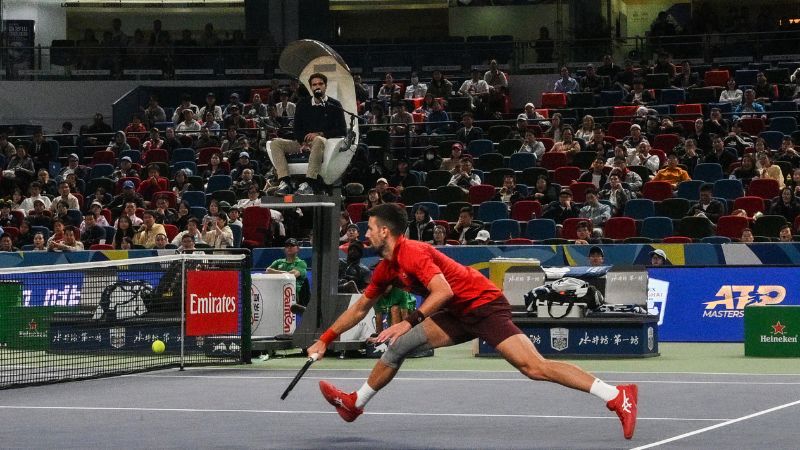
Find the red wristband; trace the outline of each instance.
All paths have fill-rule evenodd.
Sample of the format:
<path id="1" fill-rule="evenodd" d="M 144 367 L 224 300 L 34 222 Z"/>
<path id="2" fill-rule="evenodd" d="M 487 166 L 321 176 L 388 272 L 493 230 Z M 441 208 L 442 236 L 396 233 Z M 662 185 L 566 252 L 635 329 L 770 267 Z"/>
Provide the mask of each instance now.
<path id="1" fill-rule="evenodd" d="M 338 338 L 339 334 L 335 332 L 330 329 L 328 329 L 320 336 L 319 340 L 323 342 L 327 345 L 328 345 L 336 339 Z"/>

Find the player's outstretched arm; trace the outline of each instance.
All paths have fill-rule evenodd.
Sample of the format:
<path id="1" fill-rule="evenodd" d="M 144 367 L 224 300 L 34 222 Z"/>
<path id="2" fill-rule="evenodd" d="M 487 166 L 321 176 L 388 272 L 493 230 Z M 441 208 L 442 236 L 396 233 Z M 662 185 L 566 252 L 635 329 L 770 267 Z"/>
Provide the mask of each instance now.
<path id="1" fill-rule="evenodd" d="M 374 305 L 377 299 L 369 299 L 363 294 L 359 299 L 340 315 L 331 327 L 327 330 L 323 336 L 307 349 L 307 353 L 310 355 L 315 353 L 319 355 L 318 359 L 322 359 L 328 346 L 327 336 L 332 336 L 331 341 L 360 322 Z"/>

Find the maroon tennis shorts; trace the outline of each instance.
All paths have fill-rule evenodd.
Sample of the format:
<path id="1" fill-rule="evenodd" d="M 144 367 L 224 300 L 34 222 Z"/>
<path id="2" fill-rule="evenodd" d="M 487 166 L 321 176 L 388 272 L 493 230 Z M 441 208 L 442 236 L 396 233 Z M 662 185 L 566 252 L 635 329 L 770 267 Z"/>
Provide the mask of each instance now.
<path id="1" fill-rule="evenodd" d="M 476 337 L 486 341 L 490 345 L 495 347 L 509 337 L 518 334 L 522 334 L 521 330 L 513 324 L 510 304 L 504 296 L 500 296 L 496 300 L 480 306 L 473 310 L 460 314 L 455 314 L 447 310 L 438 311 L 429 318 L 438 326 L 452 339 L 455 344 L 466 342 Z"/>

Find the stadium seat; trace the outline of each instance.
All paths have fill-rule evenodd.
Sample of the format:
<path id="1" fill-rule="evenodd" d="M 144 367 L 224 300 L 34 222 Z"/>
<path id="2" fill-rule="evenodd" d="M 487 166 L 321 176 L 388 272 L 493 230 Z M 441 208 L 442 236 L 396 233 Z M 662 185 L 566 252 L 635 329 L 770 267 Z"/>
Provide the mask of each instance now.
<path id="1" fill-rule="evenodd" d="M 650 199 L 654 201 L 661 201 L 673 197 L 672 185 L 668 182 L 664 181 L 648 181 L 643 184 L 642 191 L 642 196 L 647 199 Z"/>
<path id="2" fill-rule="evenodd" d="M 556 224 L 552 219 L 532 219 L 527 222 L 525 233 L 526 238 L 536 241 L 541 241 L 555 238 L 557 237 Z"/>
<path id="3" fill-rule="evenodd" d="M 571 166 L 563 166 L 555 168 L 553 177 L 553 181 L 563 186 L 568 186 L 577 181 L 581 174 L 581 170 L 579 167 Z"/>
<path id="4" fill-rule="evenodd" d="M 496 168 L 485 174 L 482 178 L 484 184 L 488 184 L 498 188 L 502 187 L 505 176 L 514 176 L 516 180 L 516 175 L 514 170 L 509 168 L 502 168 Z"/>
<path id="5" fill-rule="evenodd" d="M 704 83 L 706 87 L 725 87 L 727 81 L 730 77 L 730 74 L 728 70 L 707 70 L 704 75 Z"/>
<path id="6" fill-rule="evenodd" d="M 211 193 L 206 194 L 206 198 L 209 205 L 211 200 L 216 200 L 220 202 L 224 201 L 232 205 L 236 204 L 237 200 L 238 200 L 236 194 L 231 190 L 217 190 Z"/>
<path id="7" fill-rule="evenodd" d="M 772 112 L 786 112 L 793 113 L 785 115 L 792 117 L 798 110 L 797 104 L 793 101 L 776 101 L 771 102 L 769 109 Z"/>
<path id="8" fill-rule="evenodd" d="M 736 71 L 734 76 L 737 86 L 746 85 L 755 85 L 757 81 L 758 70 L 741 69 Z"/>
<path id="9" fill-rule="evenodd" d="M 218 147 L 206 147 L 199 150 L 197 154 L 197 163 L 202 165 L 206 165 L 210 163 L 211 156 L 217 153 L 221 153 L 221 149 Z"/>
<path id="10" fill-rule="evenodd" d="M 677 116 L 681 116 L 685 118 L 690 118 L 703 115 L 702 106 L 703 105 L 694 103 L 695 104 L 679 104 L 675 106 L 675 113 Z"/>
<path id="11" fill-rule="evenodd" d="M 107 178 L 111 176 L 114 171 L 114 166 L 110 164 L 106 164 L 102 163 L 103 164 L 97 164 L 92 167 L 90 173 L 90 179 L 94 179 L 103 177 Z"/>
<path id="12" fill-rule="evenodd" d="M 182 194 L 181 199 L 189 203 L 190 207 L 199 206 L 206 207 L 206 198 L 204 192 L 196 191 L 187 191 Z"/>
<path id="13" fill-rule="evenodd" d="M 705 237 L 713 235 L 713 233 L 708 225 L 709 220 L 705 217 L 695 216 L 686 216 L 680 220 L 678 228 L 678 233 L 682 236 L 688 237 L 694 239 L 701 239 Z"/>
<path id="14" fill-rule="evenodd" d="M 600 105 L 605 106 L 614 106 L 618 105 L 622 102 L 624 94 L 621 90 L 616 90 L 612 91 L 600 91 Z"/>
<path id="15" fill-rule="evenodd" d="M 568 94 L 568 104 L 570 108 L 589 108 L 594 107 L 594 94 L 590 92 L 577 92 Z"/>
<path id="16" fill-rule="evenodd" d="M 676 197 L 663 200 L 656 207 L 656 214 L 659 216 L 668 217 L 673 220 L 679 220 L 685 216 L 691 207 L 692 202 L 685 198 Z"/>
<path id="17" fill-rule="evenodd" d="M 749 221 L 746 217 L 736 216 L 722 216 L 718 219 L 716 233 L 719 236 L 723 236 L 737 241 L 741 236 L 743 230 L 749 226 Z"/>
<path id="18" fill-rule="evenodd" d="M 770 200 L 780 194 L 779 184 L 777 180 L 764 178 L 753 179 L 748 186 L 748 190 L 747 195 L 752 196 L 759 197 L 766 200 Z"/>
<path id="19" fill-rule="evenodd" d="M 131 149 L 133 150 L 128 150 L 122 151 L 119 155 L 121 159 L 126 156 L 130 158 L 132 163 L 136 163 L 137 164 L 141 163 L 141 153 L 139 150 L 135 150 Z"/>
<path id="20" fill-rule="evenodd" d="M 713 183 L 724 178 L 723 168 L 717 163 L 701 163 L 696 165 L 692 177 L 693 180 L 698 180 L 709 183 Z"/>
<path id="21" fill-rule="evenodd" d="M 232 178 L 228 175 L 214 175 L 209 178 L 206 188 L 205 193 L 212 193 L 218 190 L 225 190 L 229 189 L 232 185 Z"/>
<path id="22" fill-rule="evenodd" d="M 493 152 L 493 142 L 488 139 L 477 139 L 470 142 L 467 146 L 465 152 L 469 154 L 474 158 L 477 158 L 485 154 Z"/>
<path id="23" fill-rule="evenodd" d="M 596 152 L 592 151 L 581 151 L 573 155 L 572 161 L 572 165 L 578 167 L 583 170 L 588 170 L 591 166 L 594 161 L 598 156 Z"/>
<path id="24" fill-rule="evenodd" d="M 703 180 L 696 180 L 690 180 L 684 181 L 678 184 L 678 188 L 676 193 L 676 197 L 683 198 L 687 199 L 691 201 L 695 201 L 699 200 L 699 193 L 700 187 L 706 182 Z"/>
<path id="25" fill-rule="evenodd" d="M 632 218 L 636 220 L 642 220 L 655 215 L 655 204 L 653 200 L 642 198 L 632 199 L 625 203 L 624 216 Z"/>
<path id="26" fill-rule="evenodd" d="M 611 217 L 606 223 L 604 227 L 604 238 L 613 239 L 619 241 L 631 237 L 637 236 L 637 229 L 635 220 L 629 217 Z"/>
<path id="27" fill-rule="evenodd" d="M 495 186 L 486 184 L 482 184 L 480 185 L 475 185 L 470 187 L 469 192 L 469 202 L 474 205 L 479 205 L 485 202 L 490 201 L 493 199 L 496 193 Z"/>
<path id="28" fill-rule="evenodd" d="M 490 223 L 490 239 L 493 241 L 504 241 L 506 240 L 520 237 L 520 225 L 518 221 L 510 219 L 498 219 L 500 220 L 495 220 Z"/>
<path id="29" fill-rule="evenodd" d="M 493 125 L 489 127 L 487 132 L 488 138 L 492 141 L 499 144 L 503 140 L 508 136 L 511 130 L 511 127 L 507 125 Z"/>
<path id="30" fill-rule="evenodd" d="M 536 159 L 535 155 L 531 153 L 515 153 L 510 156 L 509 161 L 509 167 L 516 171 L 522 171 L 528 168 L 534 167 L 536 164 Z"/>
<path id="31" fill-rule="evenodd" d="M 547 169 L 543 167 L 528 167 L 530 168 L 523 169 L 521 174 L 520 181 L 528 185 L 528 186 L 535 187 L 537 181 L 540 176 L 544 176 L 549 179 L 549 173 Z"/>
<path id="32" fill-rule="evenodd" d="M 402 190 L 401 196 L 401 200 L 404 204 L 411 205 L 421 202 L 427 202 L 431 200 L 431 193 L 429 188 L 425 186 L 410 186 Z"/>
<path id="33" fill-rule="evenodd" d="M 102 244 L 98 243 L 96 244 L 92 244 L 89 248 L 88 250 L 98 251 L 101 250 L 114 250 L 114 249 L 113 245 L 109 244 Z"/>
<path id="34" fill-rule="evenodd" d="M 512 157 L 519 150 L 522 145 L 522 140 L 518 139 L 502 139 L 498 144 L 497 151 L 504 156 Z"/>
<path id="35" fill-rule="evenodd" d="M 754 214 L 758 212 L 764 213 L 765 211 L 764 199 L 760 197 L 754 196 L 742 196 L 734 200 L 733 209 L 742 209 L 746 211 L 748 217 L 753 217 Z"/>
<path id="36" fill-rule="evenodd" d="M 621 140 L 628 136 L 630 132 L 631 122 L 623 121 L 612 121 L 608 126 L 607 135 Z"/>
<path id="37" fill-rule="evenodd" d="M 554 140 L 552 138 L 544 137 L 537 137 L 538 141 L 542 143 L 545 149 L 545 152 L 549 152 L 553 147 L 555 144 Z"/>
<path id="38" fill-rule="evenodd" d="M 354 223 L 357 227 L 359 231 L 359 236 L 366 236 L 366 235 L 368 228 L 368 222 L 366 221 L 359 221 Z"/>
<path id="39" fill-rule="evenodd" d="M 511 209 L 511 219 L 523 222 L 526 222 L 532 219 L 538 218 L 541 216 L 542 206 L 540 202 L 536 200 L 521 200 L 512 204 Z"/>
<path id="40" fill-rule="evenodd" d="M 366 208 L 366 203 L 356 202 L 357 203 L 352 203 L 347 206 L 346 210 L 350 218 L 351 222 L 361 221 L 362 216 L 363 212 Z"/>
<path id="41" fill-rule="evenodd" d="M 783 66 L 778 68 L 771 68 L 764 71 L 764 73 L 769 83 L 778 84 L 784 84 L 789 83 L 789 70 Z"/>
<path id="42" fill-rule="evenodd" d="M 744 189 L 740 180 L 736 179 L 722 179 L 715 182 L 713 188 L 713 196 L 726 199 L 727 200 L 734 200 L 737 198 L 744 196 Z"/>
<path id="43" fill-rule="evenodd" d="M 205 207 L 199 206 L 192 206 L 190 209 L 192 216 L 198 219 L 198 220 L 202 220 L 205 215 L 207 214 L 207 210 Z"/>
<path id="44" fill-rule="evenodd" d="M 673 220 L 667 217 L 656 216 L 654 217 L 648 217 L 643 220 L 640 232 L 640 236 L 656 240 L 661 240 L 672 235 L 673 231 Z"/>
<path id="45" fill-rule="evenodd" d="M 751 135 L 752 136 L 757 136 L 763 131 L 765 127 L 764 120 L 759 117 L 744 117 L 739 121 L 742 131 Z"/>
<path id="46" fill-rule="evenodd" d="M 671 105 L 685 103 L 686 93 L 684 89 L 663 89 L 661 92 L 661 97 L 660 104 Z"/>
<path id="47" fill-rule="evenodd" d="M 708 236 L 701 239 L 700 242 L 704 243 L 715 244 L 725 244 L 729 243 L 733 240 L 732 239 L 728 237 L 715 235 L 716 236 Z"/>
<path id="48" fill-rule="evenodd" d="M 233 247 L 237 248 L 241 248 L 243 239 L 243 231 L 242 226 L 234 223 L 229 223 L 229 226 L 232 232 L 233 238 Z"/>
<path id="49" fill-rule="evenodd" d="M 784 133 L 779 131 L 763 131 L 757 136 L 762 138 L 765 141 L 767 148 L 775 150 L 780 148 L 784 135 Z"/>
<path id="50" fill-rule="evenodd" d="M 777 239 L 780 228 L 787 223 L 785 217 L 778 215 L 762 215 L 754 221 L 752 229 L 754 235 L 759 236 L 764 236 Z"/>
<path id="51" fill-rule="evenodd" d="M 769 130 L 772 131 L 778 132 L 785 135 L 790 135 L 798 130 L 797 122 L 796 118 L 792 117 L 774 117 L 770 119 L 769 126 Z M 778 147 L 771 147 L 774 148 L 780 148 Z"/>
<path id="52" fill-rule="evenodd" d="M 481 203 L 478 209 L 477 219 L 485 223 L 489 223 L 501 219 L 508 219 L 508 208 L 505 203 L 498 201 L 487 201 L 482 203 Z"/>
<path id="53" fill-rule="evenodd" d="M 541 96 L 541 100 L 540 105 L 543 108 L 553 108 L 558 109 L 567 107 L 567 96 L 563 93 L 543 92 Z"/>
<path id="54" fill-rule="evenodd" d="M 110 164 L 113 168 L 116 164 L 116 156 L 113 151 L 105 150 L 101 150 L 103 151 L 98 151 L 93 154 L 90 164 L 92 166 L 100 164 Z"/>
<path id="55" fill-rule="evenodd" d="M 597 189 L 591 182 L 576 182 L 569 185 L 569 189 L 572 191 L 573 201 L 580 203 L 584 203 L 586 196 L 586 191 L 590 189 Z"/>
<path id="56" fill-rule="evenodd" d="M 175 225 L 171 224 L 164 224 L 163 227 L 164 225 L 165 232 L 169 241 L 171 241 L 176 237 L 179 232 L 179 230 Z"/>
<path id="57" fill-rule="evenodd" d="M 526 238 L 511 238 L 513 239 L 506 240 L 504 244 L 507 245 L 530 245 L 534 244 L 534 241 L 530 239 Z"/>
<path id="58" fill-rule="evenodd" d="M 433 170 L 428 172 L 426 177 L 425 184 L 429 189 L 435 189 L 447 185 L 452 177 L 452 175 L 449 171 L 445 170 Z"/>
<path id="59" fill-rule="evenodd" d="M 175 173 L 180 170 L 186 169 L 190 171 L 191 175 L 197 173 L 197 164 L 193 161 L 179 161 L 174 164 L 171 168 L 171 173 Z"/>
<path id="60" fill-rule="evenodd" d="M 459 218 L 460 210 L 465 207 L 473 208 L 471 204 L 465 201 L 456 201 L 454 202 L 446 203 L 444 214 L 442 218 L 450 222 L 457 222 Z"/>
<path id="61" fill-rule="evenodd" d="M 662 243 L 666 243 L 683 244 L 691 243 L 693 242 L 692 238 L 684 236 L 670 236 L 663 239 L 662 238 Z"/>
<path id="62" fill-rule="evenodd" d="M 557 153 L 549 152 L 542 155 L 540 166 L 546 169 L 551 170 L 555 170 L 560 167 L 567 165 L 567 157 L 566 153 Z"/>
<path id="63" fill-rule="evenodd" d="M 653 148 L 661 149 L 667 153 L 671 153 L 674 148 L 681 143 L 681 137 L 676 134 L 660 134 L 656 135 L 652 144 Z"/>
<path id="64" fill-rule="evenodd" d="M 190 148 L 178 148 L 173 150 L 172 154 L 171 163 L 175 163 L 181 161 L 189 161 L 194 162 L 196 161 L 196 157 L 194 149 Z"/>
<path id="65" fill-rule="evenodd" d="M 431 192 L 431 201 L 435 202 L 441 205 L 446 205 L 452 202 L 462 202 L 467 201 L 467 195 L 459 186 L 442 186 Z"/>
<path id="66" fill-rule="evenodd" d="M 624 106 L 613 106 L 613 118 L 630 119 L 636 116 L 636 110 L 640 107 L 636 105 L 628 105 Z"/>
<path id="67" fill-rule="evenodd" d="M 438 203 L 428 202 L 420 202 L 413 205 L 411 209 L 413 214 L 415 214 L 417 210 L 421 206 L 426 208 L 432 220 L 439 220 L 440 216 L 440 209 Z"/>
<path id="68" fill-rule="evenodd" d="M 143 161 L 145 165 L 157 162 L 167 163 L 169 160 L 168 152 L 163 149 L 151 149 L 146 151 L 143 155 Z"/>
<path id="69" fill-rule="evenodd" d="M 719 97 L 716 93 L 714 87 L 705 87 L 703 88 L 692 88 L 687 90 L 687 102 L 705 104 L 717 101 Z M 692 129 L 690 128 L 683 128 L 686 129 Z"/>
<path id="70" fill-rule="evenodd" d="M 577 225 L 581 223 L 588 223 L 590 228 L 592 227 L 591 221 L 586 218 L 566 218 L 562 223 L 562 227 L 561 238 L 571 240 L 577 239 Z"/>

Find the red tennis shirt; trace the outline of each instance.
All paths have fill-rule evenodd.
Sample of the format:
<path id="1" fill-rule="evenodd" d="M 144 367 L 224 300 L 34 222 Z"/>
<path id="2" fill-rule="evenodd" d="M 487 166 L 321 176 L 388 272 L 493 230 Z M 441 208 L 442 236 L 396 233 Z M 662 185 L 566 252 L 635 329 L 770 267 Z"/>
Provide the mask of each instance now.
<path id="1" fill-rule="evenodd" d="M 495 300 L 503 294 L 494 284 L 475 269 L 461 265 L 426 243 L 407 239 L 401 236 L 397 241 L 392 260 L 382 260 L 374 270 L 371 281 L 364 294 L 367 298 L 376 299 L 384 293 L 389 285 L 393 285 L 409 292 L 426 297 L 430 294 L 427 287 L 434 275 L 442 274 L 451 287 L 454 295 L 446 305 L 451 312 L 464 313 Z"/>

